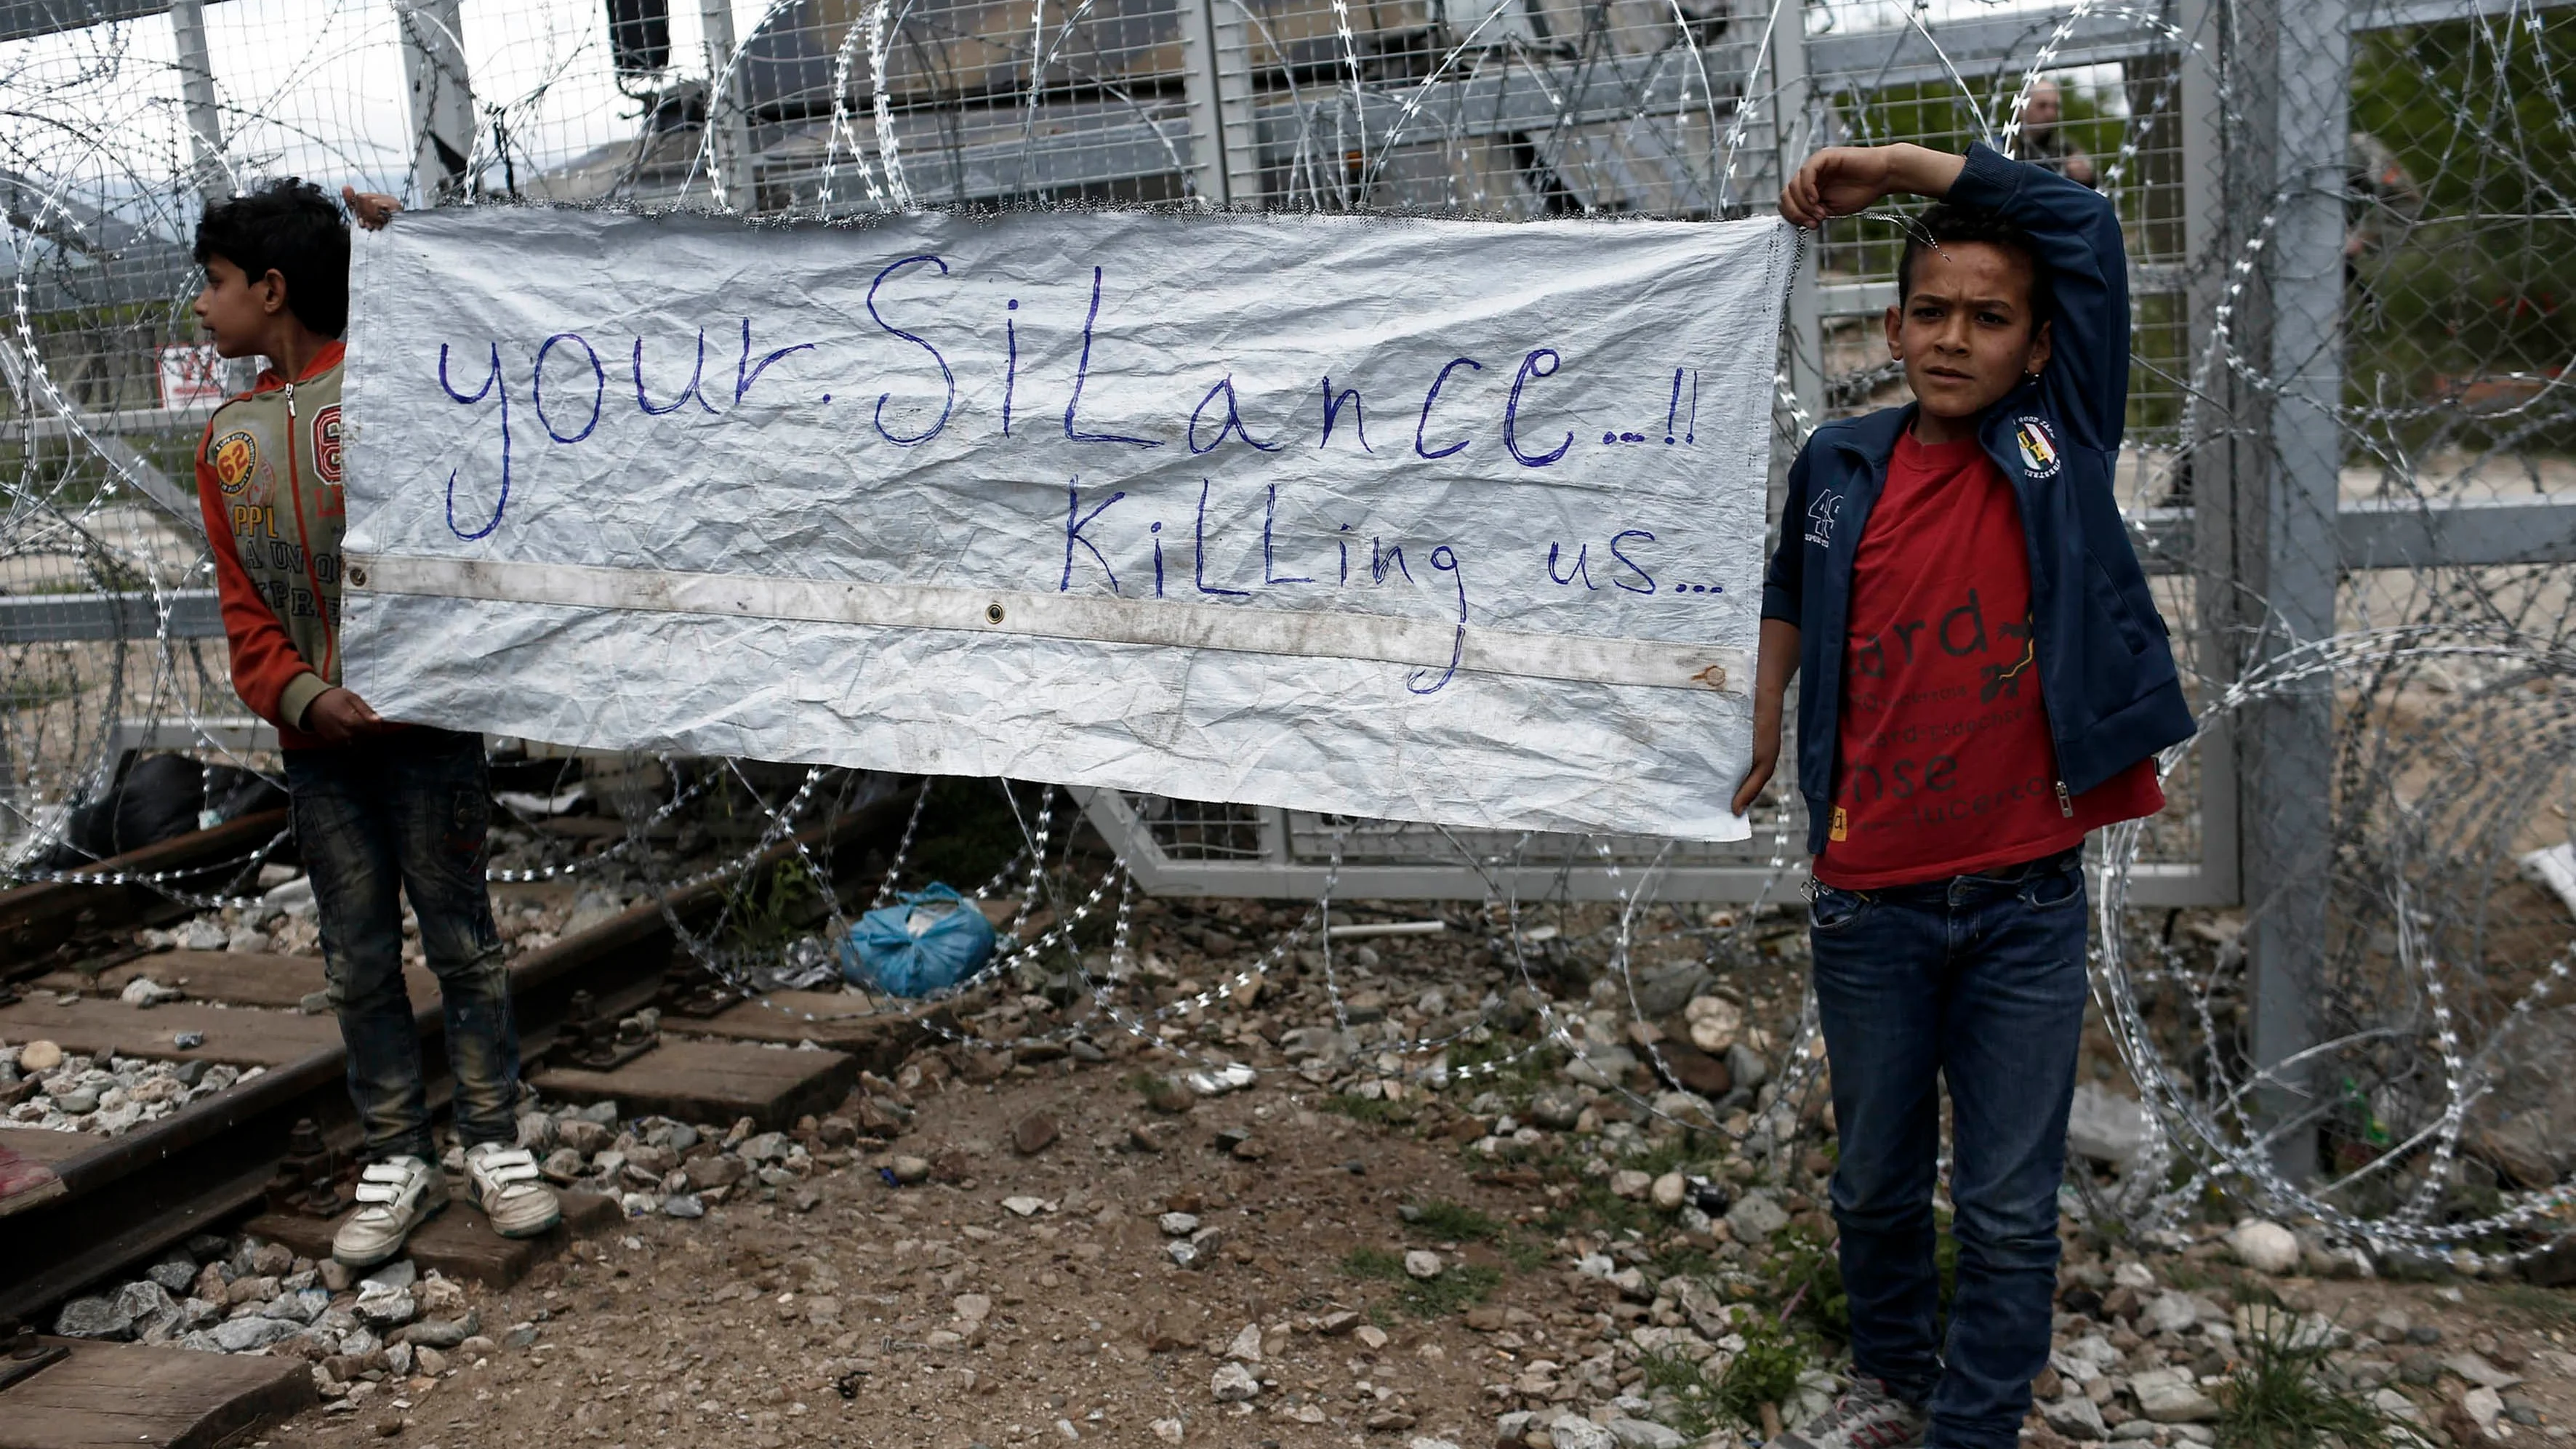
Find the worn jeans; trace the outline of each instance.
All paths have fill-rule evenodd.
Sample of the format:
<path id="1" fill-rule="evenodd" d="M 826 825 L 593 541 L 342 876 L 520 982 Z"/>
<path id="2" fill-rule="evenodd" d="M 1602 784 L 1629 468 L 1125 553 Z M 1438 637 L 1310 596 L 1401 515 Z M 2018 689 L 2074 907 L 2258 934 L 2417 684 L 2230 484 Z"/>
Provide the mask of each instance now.
<path id="1" fill-rule="evenodd" d="M 1938 1449 L 2011 1449 L 2031 1401 L 2029 1384 L 2047 1364 L 2059 1254 L 2057 1194 L 2087 990 L 2087 911 L 2080 853 L 1990 873 L 1859 893 L 1817 886 L 1811 928 L 1815 984 L 1830 1062 L 1840 1153 L 1831 1193 L 1851 1322 L 1854 1367 L 1928 1412 L 1927 1444 Z M 1940 1133 L 1938 1092 L 1946 1085 L 1952 1108 L 1951 1198 L 1959 1263 L 1945 1347 L 1939 1340 L 1934 1201 Z"/>
<path id="2" fill-rule="evenodd" d="M 455 1134 L 461 1146 L 514 1141 L 520 1063 L 506 968 L 484 878 L 491 804 L 480 736 L 414 727 L 341 748 L 298 749 L 284 755 L 295 833 L 317 901 L 328 997 L 337 1013 L 347 1050 L 349 1085 L 371 1161 L 407 1154 L 434 1161 L 419 1039 L 403 976 L 400 894 L 409 896 L 429 967 L 440 983 L 446 1045 L 453 1078 Z"/>

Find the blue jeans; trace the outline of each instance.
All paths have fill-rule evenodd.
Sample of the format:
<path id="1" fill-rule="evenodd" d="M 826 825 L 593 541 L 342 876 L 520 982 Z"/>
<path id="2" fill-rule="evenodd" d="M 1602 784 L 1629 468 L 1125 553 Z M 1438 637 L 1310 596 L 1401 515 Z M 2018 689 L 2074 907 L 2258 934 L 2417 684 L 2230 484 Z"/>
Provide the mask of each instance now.
<path id="1" fill-rule="evenodd" d="M 2047 1364 L 2059 1252 L 2057 1193 L 2085 1004 L 2088 911 L 2079 851 L 1991 873 L 1861 893 L 1817 886 L 1811 924 L 1815 985 L 1831 1067 L 1840 1152 L 1831 1192 L 1851 1321 L 1854 1367 L 1928 1413 L 1927 1445 L 1951 1449 L 2012 1449 L 2031 1402 L 2029 1383 Z M 1946 1084 L 1952 1108 L 1951 1198 L 1959 1260 L 1946 1344 L 1939 1342 L 1934 1202 L 1940 1127 L 1938 1092 Z"/>
<path id="2" fill-rule="evenodd" d="M 406 1154 L 434 1161 L 419 1041 L 402 971 L 403 936 L 399 892 L 411 900 L 429 968 L 439 979 L 459 1145 L 515 1141 L 519 1062 L 508 976 L 485 882 L 491 804 L 480 736 L 414 727 L 346 747 L 290 750 L 284 757 L 296 837 L 316 898 L 329 999 L 337 1012 L 347 1050 L 349 1085 L 371 1161 Z"/>

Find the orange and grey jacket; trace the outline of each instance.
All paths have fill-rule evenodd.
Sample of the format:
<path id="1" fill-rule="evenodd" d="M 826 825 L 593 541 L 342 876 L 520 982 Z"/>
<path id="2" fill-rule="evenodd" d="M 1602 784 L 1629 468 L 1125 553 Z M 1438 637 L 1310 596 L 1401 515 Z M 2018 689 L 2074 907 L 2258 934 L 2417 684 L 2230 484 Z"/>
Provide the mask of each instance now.
<path id="1" fill-rule="evenodd" d="M 341 551 L 345 523 L 341 435 L 342 344 L 335 340 L 320 351 L 299 378 L 289 381 L 272 370 L 263 372 L 252 391 L 225 403 L 209 421 L 196 464 L 198 494 L 212 549 L 236 690 L 255 713 L 278 726 L 284 748 L 316 748 L 324 743 L 303 728 L 306 710 L 340 679 Z"/>

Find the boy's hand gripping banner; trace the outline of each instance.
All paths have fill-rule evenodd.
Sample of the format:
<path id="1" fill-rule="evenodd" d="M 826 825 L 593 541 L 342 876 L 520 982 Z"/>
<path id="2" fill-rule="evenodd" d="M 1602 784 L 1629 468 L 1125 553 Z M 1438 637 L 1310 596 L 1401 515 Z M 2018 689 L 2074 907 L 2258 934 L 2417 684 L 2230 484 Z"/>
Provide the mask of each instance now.
<path id="1" fill-rule="evenodd" d="M 1778 322 L 1796 243 L 1783 223 L 1531 223 L 1093 213 L 899 216 L 848 226 L 761 227 L 706 218 L 487 208 L 409 215 L 357 244 L 346 388 L 346 682 L 385 716 L 595 748 L 660 749 L 937 774 L 1007 776 L 1450 825 L 1742 838 L 1726 803 L 1747 762 Z"/>

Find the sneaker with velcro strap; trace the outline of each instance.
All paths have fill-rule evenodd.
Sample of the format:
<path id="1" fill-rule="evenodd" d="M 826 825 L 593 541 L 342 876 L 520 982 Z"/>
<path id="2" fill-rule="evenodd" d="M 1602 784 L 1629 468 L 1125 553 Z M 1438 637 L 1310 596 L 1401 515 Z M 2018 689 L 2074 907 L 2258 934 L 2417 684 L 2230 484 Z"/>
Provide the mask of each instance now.
<path id="1" fill-rule="evenodd" d="M 449 1189 L 444 1175 L 436 1164 L 408 1154 L 366 1165 L 356 1189 L 357 1210 L 335 1231 L 332 1247 L 333 1259 L 352 1269 L 371 1269 L 397 1256 L 411 1232 L 449 1202 Z"/>
<path id="2" fill-rule="evenodd" d="M 491 1141 L 469 1149 L 464 1157 L 468 1199 L 485 1212 L 496 1232 L 505 1237 L 520 1238 L 538 1235 L 555 1226 L 561 1219 L 561 1206 L 554 1192 L 540 1180 L 540 1171 L 531 1153 L 525 1148 Z"/>
<path id="3" fill-rule="evenodd" d="M 1914 1449 L 1923 1442 L 1927 1416 L 1893 1395 L 1881 1380 L 1855 1375 L 1847 1392 L 1825 1413 L 1801 1427 L 1772 1438 L 1764 1449 Z"/>

